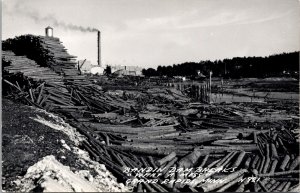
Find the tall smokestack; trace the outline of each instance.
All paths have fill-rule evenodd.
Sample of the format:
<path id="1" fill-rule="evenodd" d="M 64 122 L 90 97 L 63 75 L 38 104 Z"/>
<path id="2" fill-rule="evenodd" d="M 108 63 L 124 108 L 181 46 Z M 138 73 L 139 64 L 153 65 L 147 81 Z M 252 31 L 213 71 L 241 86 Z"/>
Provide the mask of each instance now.
<path id="1" fill-rule="evenodd" d="M 101 66 L 101 44 L 100 40 L 101 42 L 101 37 L 100 30 L 98 30 L 97 34 L 97 38 L 98 42 L 97 40 L 98 52 L 98 65 Z"/>

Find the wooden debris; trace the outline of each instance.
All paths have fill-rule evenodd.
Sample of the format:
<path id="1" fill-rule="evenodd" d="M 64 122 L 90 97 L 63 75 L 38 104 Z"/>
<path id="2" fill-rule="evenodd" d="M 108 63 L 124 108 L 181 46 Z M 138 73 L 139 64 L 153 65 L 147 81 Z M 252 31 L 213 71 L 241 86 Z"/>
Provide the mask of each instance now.
<path id="1" fill-rule="evenodd" d="M 123 171 L 124 167 L 135 168 L 165 168 L 164 175 L 158 179 L 161 183 L 170 167 L 183 168 L 190 168 L 194 167 L 209 168 L 215 167 L 216 171 L 204 173 L 196 178 L 193 183 L 188 184 L 190 191 L 216 191 L 221 192 L 233 189 L 246 192 L 253 188 L 260 191 L 288 191 L 295 190 L 299 172 L 300 156 L 289 148 L 297 145 L 297 135 L 298 122 L 292 117 L 280 117 L 272 116 L 273 121 L 267 122 L 264 113 L 270 111 L 274 114 L 281 113 L 273 107 L 277 104 L 263 103 L 265 109 L 256 112 L 261 107 L 259 103 L 243 104 L 209 104 L 209 86 L 206 82 L 197 84 L 177 83 L 168 83 L 168 87 L 150 83 L 150 80 L 144 80 L 137 86 L 133 77 L 114 78 L 105 76 L 93 77 L 81 75 L 76 66 L 75 57 L 68 54 L 58 38 L 50 39 L 46 37 L 28 35 L 9 41 L 5 46 L 11 50 L 3 51 L 2 58 L 3 64 L 3 85 L 8 97 L 66 117 L 66 121 L 76 128 L 87 140 L 82 142 L 82 146 L 94 160 L 104 164 L 117 177 L 123 181 L 129 178 Z M 184 191 L 186 187 L 173 183 L 168 185 L 142 183 L 137 185 L 135 191 L 165 192 L 170 191 Z M 237 184 L 251 170 L 255 170 L 252 174 L 264 179 L 252 187 L 245 182 Z M 201 184 L 203 180 L 219 176 L 223 176 L 224 182 L 220 183 L 205 183 Z M 228 167 L 239 168 L 237 172 L 219 175 L 217 171 Z M 14 51 L 18 42 L 28 46 L 28 51 L 24 50 L 16 55 Z M 170 179 L 177 180 L 190 178 L 181 176 L 171 176 Z"/>

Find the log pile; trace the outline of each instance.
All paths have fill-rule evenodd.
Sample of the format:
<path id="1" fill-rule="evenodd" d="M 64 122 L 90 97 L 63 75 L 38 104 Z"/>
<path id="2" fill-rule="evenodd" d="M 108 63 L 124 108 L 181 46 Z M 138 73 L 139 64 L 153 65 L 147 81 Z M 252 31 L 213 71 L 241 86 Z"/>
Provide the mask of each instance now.
<path id="1" fill-rule="evenodd" d="M 135 176 L 142 183 L 137 183 L 134 187 L 134 191 L 163 191 L 188 191 L 192 192 L 205 191 L 246 191 L 286 191 L 297 188 L 300 161 L 298 149 L 291 148 L 297 146 L 298 128 L 297 115 L 286 115 L 286 119 L 280 119 L 270 122 L 246 117 L 263 117 L 263 113 L 256 110 L 255 105 L 251 106 L 221 104 L 216 105 L 197 102 L 177 89 L 151 86 L 144 84 L 133 84 L 130 90 L 121 90 L 121 85 L 116 89 L 115 85 L 107 82 L 113 82 L 113 78 L 102 82 L 103 77 L 95 78 L 64 72 L 65 64 L 60 63 L 60 55 L 54 55 L 49 63 L 45 66 L 41 65 L 35 55 L 32 60 L 24 56 L 16 56 L 13 52 L 5 51 L 2 58 L 4 62 L 3 70 L 4 74 L 3 85 L 10 97 L 21 99 L 27 104 L 36 106 L 61 115 L 73 126 L 87 138 L 81 145 L 96 161 L 104 164 L 120 180 L 125 182 Z M 131 176 L 124 172 L 127 168 L 151 168 L 156 169 L 161 168 L 161 176 L 155 176 L 156 172 L 151 175 L 145 176 L 136 171 L 131 171 Z M 200 168 L 216 168 L 209 172 L 202 171 L 201 175 L 196 175 Z M 44 41 L 45 44 L 57 44 L 58 39 Z M 58 48 L 49 46 L 48 50 L 58 50 Z M 230 172 L 223 172 L 229 168 L 236 168 Z M 147 183 L 156 179 L 158 183 Z M 255 182 L 243 180 L 252 178 Z M 167 178 L 170 183 L 163 183 Z M 210 183 L 221 179 L 218 183 Z M 36 45 L 43 45 L 40 41 Z M 169 174 L 175 170 L 174 175 Z M 119 84 L 119 79 L 114 82 Z"/>

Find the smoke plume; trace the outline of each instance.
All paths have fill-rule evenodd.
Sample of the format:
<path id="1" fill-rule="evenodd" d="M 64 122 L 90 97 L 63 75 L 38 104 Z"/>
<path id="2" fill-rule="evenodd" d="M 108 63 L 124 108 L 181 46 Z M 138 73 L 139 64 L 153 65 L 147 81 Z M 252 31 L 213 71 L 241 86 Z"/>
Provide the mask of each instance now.
<path id="1" fill-rule="evenodd" d="M 63 21 L 59 21 L 54 15 L 41 16 L 41 15 L 38 11 L 22 7 L 21 8 L 21 4 L 17 3 L 15 6 L 16 13 L 22 14 L 22 15 L 31 19 L 35 21 L 34 22 L 38 23 L 42 23 L 46 22 L 53 26 L 54 27 L 59 27 L 68 30 L 75 30 L 83 32 L 95 32 L 99 31 L 98 29 L 90 27 L 86 27 L 78 25 L 73 24 L 71 23 L 67 23 Z"/>
<path id="2" fill-rule="evenodd" d="M 38 23 L 42 21 L 51 23 L 54 27 L 59 27 L 63 28 L 67 30 L 75 30 L 83 32 L 95 32 L 99 31 L 98 29 L 90 27 L 85 27 L 77 25 L 70 23 L 66 23 L 62 21 L 58 21 L 55 17 L 48 15 L 50 16 L 42 17 L 36 17 L 32 15 L 31 18 L 35 20 L 34 21 Z"/>

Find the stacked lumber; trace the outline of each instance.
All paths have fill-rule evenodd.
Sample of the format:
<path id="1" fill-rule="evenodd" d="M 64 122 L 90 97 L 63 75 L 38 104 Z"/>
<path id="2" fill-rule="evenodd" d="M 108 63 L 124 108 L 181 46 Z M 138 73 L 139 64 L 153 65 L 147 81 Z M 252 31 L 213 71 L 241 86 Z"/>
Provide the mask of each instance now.
<path id="1" fill-rule="evenodd" d="M 48 66 L 50 66 L 54 71 L 62 74 L 66 76 L 70 76 L 77 75 L 79 74 L 78 70 L 75 68 L 76 64 L 75 60 L 76 56 L 69 55 L 65 48 L 61 43 L 59 39 L 57 38 L 43 36 L 39 36 L 40 42 L 40 43 L 43 48 L 47 53 L 47 55 L 49 58 L 49 62 Z"/>
<path id="2" fill-rule="evenodd" d="M 27 104 L 33 105 L 40 108 L 44 108 L 50 111 L 54 108 L 65 106 L 74 106 L 67 88 L 64 84 L 64 79 L 48 67 L 42 67 L 39 65 L 37 65 L 35 61 L 31 60 L 24 56 L 16 56 L 13 52 L 9 51 L 2 51 L 2 59 L 7 65 L 3 67 L 3 77 L 4 85 L 10 85 L 19 94 L 14 94 L 15 98 L 21 98 L 25 100 Z M 22 79 L 27 80 L 26 84 Z M 20 81 L 11 81 L 17 79 Z"/>
<path id="3" fill-rule="evenodd" d="M 2 59 L 4 62 L 9 63 L 9 65 L 3 67 L 3 71 L 6 71 L 3 73 L 11 74 L 15 74 L 19 73 L 23 74 L 23 75 L 31 78 L 35 81 L 48 81 L 62 83 L 63 81 L 62 77 L 58 75 L 50 69 L 46 67 L 42 67 L 38 65 L 35 61 L 31 60 L 24 56 L 16 56 L 13 52 L 9 51 L 2 51 Z"/>
<path id="4" fill-rule="evenodd" d="M 23 55 L 30 59 L 34 60 L 37 64 L 42 66 L 51 68 L 55 72 L 61 75 L 70 76 L 79 74 L 79 72 L 76 68 L 76 63 L 75 59 L 76 57 L 69 54 L 58 38 L 42 36 L 27 35 L 24 35 L 3 41 L 3 50 L 9 50 L 13 51 L 17 55 Z"/>

